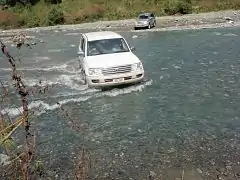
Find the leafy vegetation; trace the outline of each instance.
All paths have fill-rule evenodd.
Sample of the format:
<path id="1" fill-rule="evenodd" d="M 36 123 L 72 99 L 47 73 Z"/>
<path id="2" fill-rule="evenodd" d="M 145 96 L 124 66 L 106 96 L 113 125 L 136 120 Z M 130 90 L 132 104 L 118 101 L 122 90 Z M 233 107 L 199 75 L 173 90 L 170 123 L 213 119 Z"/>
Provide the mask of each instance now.
<path id="1" fill-rule="evenodd" d="M 239 9 L 240 5 L 240 0 L 150 0 L 146 1 L 136 0 L 124 0 L 120 1 L 112 0 L 86 0 L 82 1 L 76 0 L 27 0 L 23 1 L 17 0 L 0 0 L 2 7 L 0 11 L 0 27 L 5 28 L 31 27 L 40 26 L 44 26 L 62 24 L 67 24 L 89 22 L 99 20 L 114 20 L 135 17 L 140 11 L 151 11 L 155 12 L 157 16 L 180 14 L 188 14 L 194 12 L 200 12 L 215 11 L 229 9 Z"/>

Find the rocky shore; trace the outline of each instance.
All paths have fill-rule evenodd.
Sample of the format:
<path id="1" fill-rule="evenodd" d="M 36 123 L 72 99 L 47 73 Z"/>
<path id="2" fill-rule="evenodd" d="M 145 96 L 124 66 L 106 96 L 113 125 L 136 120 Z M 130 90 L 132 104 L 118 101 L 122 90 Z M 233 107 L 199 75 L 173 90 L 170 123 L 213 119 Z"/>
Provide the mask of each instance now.
<path id="1" fill-rule="evenodd" d="M 157 17 L 157 23 L 156 27 L 147 31 L 168 31 L 172 30 L 193 29 L 215 28 L 228 27 L 240 27 L 240 10 L 228 10 L 226 11 L 214 12 L 195 14 L 182 15 L 170 16 Z M 135 19 L 125 19 L 127 20 L 109 21 L 100 21 L 89 23 L 78 24 L 68 25 L 50 26 L 46 27 L 40 27 L 24 29 L 1 30 L 0 37 L 5 37 L 10 35 L 15 32 L 24 31 L 30 31 L 53 30 L 92 30 L 90 31 L 97 30 L 133 30 Z"/>

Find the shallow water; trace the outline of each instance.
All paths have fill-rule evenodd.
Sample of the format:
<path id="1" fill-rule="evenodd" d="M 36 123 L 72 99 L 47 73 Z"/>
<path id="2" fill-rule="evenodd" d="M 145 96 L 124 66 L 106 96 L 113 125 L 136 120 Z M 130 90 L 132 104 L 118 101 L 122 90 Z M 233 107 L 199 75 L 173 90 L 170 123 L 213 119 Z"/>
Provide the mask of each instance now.
<path id="1" fill-rule="evenodd" d="M 230 160 L 234 165 L 240 161 L 239 150 L 240 86 L 239 76 L 240 68 L 240 56 L 239 52 L 240 40 L 240 29 L 215 29 L 213 30 L 181 31 L 177 32 L 121 32 L 131 45 L 136 47 L 136 53 L 144 64 L 146 75 L 144 82 L 140 84 L 124 88 L 101 92 L 97 90 L 89 89 L 81 83 L 80 76 L 76 64 L 76 60 L 79 31 L 71 31 L 60 32 L 44 31 L 33 35 L 41 39 L 46 43 L 39 43 L 30 50 L 25 49 L 20 52 L 13 50 L 13 54 L 24 58 L 18 67 L 24 75 L 26 81 L 29 86 L 33 86 L 41 79 L 44 83 L 52 86 L 45 95 L 37 95 L 31 98 L 30 107 L 38 109 L 38 117 L 32 126 L 37 129 L 39 154 L 48 162 L 46 166 L 54 169 L 59 175 L 59 179 L 67 179 L 79 146 L 84 143 L 91 155 L 92 161 L 92 177 L 98 175 L 97 179 L 109 179 L 114 178 L 127 179 L 131 178 L 138 179 L 145 177 L 153 170 L 158 176 L 164 169 L 189 167 L 198 168 L 208 171 L 214 166 L 219 166 Z M 56 102 L 60 102 L 68 111 L 74 121 L 79 124 L 84 123 L 88 125 L 84 138 L 68 126 L 66 118 L 62 115 Z M 0 55 L 0 79 L 9 83 L 9 68 L 2 55 Z M 7 107 L 4 112 L 8 112 L 13 116 L 18 115 L 19 111 L 12 107 Z M 14 102 L 19 107 L 19 102 Z M 202 175 L 207 177 L 207 173 Z"/>

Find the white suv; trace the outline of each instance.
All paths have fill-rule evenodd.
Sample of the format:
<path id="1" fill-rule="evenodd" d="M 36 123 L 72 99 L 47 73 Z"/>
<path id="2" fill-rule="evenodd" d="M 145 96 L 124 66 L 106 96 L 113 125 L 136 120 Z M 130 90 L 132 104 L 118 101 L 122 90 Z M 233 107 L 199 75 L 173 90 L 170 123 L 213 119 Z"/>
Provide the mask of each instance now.
<path id="1" fill-rule="evenodd" d="M 144 75 L 144 71 L 142 63 L 139 59 L 132 51 L 135 48 L 130 48 L 128 44 L 124 38 L 120 35 L 114 32 L 108 31 L 101 31 L 99 32 L 93 32 L 85 33 L 81 34 L 78 54 L 79 56 L 80 67 L 85 84 L 88 84 L 89 87 L 102 88 L 108 86 L 112 86 L 124 84 L 130 84 L 139 82 L 143 79 Z"/>

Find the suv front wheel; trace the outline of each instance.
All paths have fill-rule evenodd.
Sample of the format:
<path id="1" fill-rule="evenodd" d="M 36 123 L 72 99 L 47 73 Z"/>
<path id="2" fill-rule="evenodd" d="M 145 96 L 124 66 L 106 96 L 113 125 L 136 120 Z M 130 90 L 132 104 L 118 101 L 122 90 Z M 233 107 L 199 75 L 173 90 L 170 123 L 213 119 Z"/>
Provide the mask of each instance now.
<path id="1" fill-rule="evenodd" d="M 156 20 L 153 25 L 155 28 L 156 26 Z"/>

